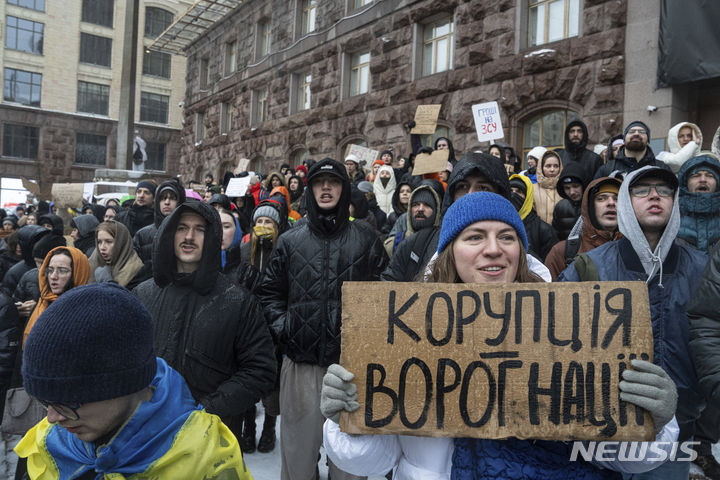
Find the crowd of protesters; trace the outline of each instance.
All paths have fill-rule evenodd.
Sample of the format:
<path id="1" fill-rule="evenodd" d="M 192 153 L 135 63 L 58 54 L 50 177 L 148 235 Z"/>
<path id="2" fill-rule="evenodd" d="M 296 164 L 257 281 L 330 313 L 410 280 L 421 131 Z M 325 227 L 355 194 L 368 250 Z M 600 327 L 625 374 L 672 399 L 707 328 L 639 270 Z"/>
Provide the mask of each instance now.
<path id="1" fill-rule="evenodd" d="M 517 439 L 484 440 L 344 434 L 337 427 L 338 412 L 358 409 L 351 373 L 339 365 L 342 333 L 341 288 L 345 281 L 484 283 L 642 280 L 648 285 L 655 354 L 652 363 L 635 360 L 620 385 L 622 398 L 647 410 L 655 420 L 657 449 L 667 442 L 697 440 L 697 463 L 709 478 L 720 478 L 720 468 L 710 449 L 720 438 L 720 314 L 714 306 L 720 298 L 720 152 L 703 151 L 700 128 L 685 121 L 669 130 L 666 151 L 655 155 L 649 144 L 650 130 L 642 121 L 629 122 L 622 133 L 590 149 L 587 125 L 577 119 L 567 124 L 563 149 L 536 145 L 520 160 L 510 146 L 498 142 L 485 149 L 457 152 L 450 138 L 441 137 L 424 147 L 418 135 L 410 135 L 411 152 L 404 158 L 386 149 L 368 166 L 352 153 L 339 161 L 329 158 L 267 172 L 226 172 L 219 183 L 210 172 L 202 181 L 141 180 L 131 197 L 65 208 L 72 219 L 66 222 L 51 201 L 21 206 L 11 213 L 0 210 L 0 406 L 7 419 L 10 391 L 44 407 L 26 431 L 1 428 L 20 457 L 15 478 L 94 478 L 101 473 L 142 473 L 151 478 L 191 478 L 174 472 L 189 468 L 176 449 L 195 446 L 189 432 L 210 431 L 209 454 L 191 466 L 200 478 L 245 478 L 247 470 L 240 455 L 276 449 L 276 419 L 280 414 L 281 479 L 318 479 L 319 449 L 324 444 L 332 480 L 382 475 L 398 479 L 585 478 L 663 479 L 689 478 L 689 462 L 615 459 L 605 462 L 570 462 L 567 443 Z M 412 174 L 417 154 L 448 150 L 446 169 L 432 174 Z M 231 178 L 249 177 L 246 195 L 231 198 L 225 193 Z M 259 400 L 265 408 L 259 440 L 255 422 Z"/>

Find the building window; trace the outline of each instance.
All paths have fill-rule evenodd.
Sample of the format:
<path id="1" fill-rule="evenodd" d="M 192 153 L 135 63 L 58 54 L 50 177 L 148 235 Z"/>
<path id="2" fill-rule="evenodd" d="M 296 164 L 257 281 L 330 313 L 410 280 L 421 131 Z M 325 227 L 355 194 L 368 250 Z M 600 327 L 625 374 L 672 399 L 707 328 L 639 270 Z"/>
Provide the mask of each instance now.
<path id="1" fill-rule="evenodd" d="M 564 148 L 564 134 L 567 124 L 572 121 L 579 119 L 579 115 L 575 111 L 560 109 L 546 110 L 536 114 L 523 123 L 523 163 L 525 160 L 528 152 L 533 148 L 537 146 L 542 146 L 548 149 Z"/>
<path id="2" fill-rule="evenodd" d="M 36 159 L 38 150 L 39 140 L 39 128 L 37 127 L 9 124 L 5 124 L 3 130 L 3 156 L 30 159 Z"/>
<path id="3" fill-rule="evenodd" d="M 146 92 L 141 92 L 140 115 L 140 121 L 152 122 L 168 124 L 169 96 Z"/>
<path id="4" fill-rule="evenodd" d="M 195 117 L 195 139 L 196 143 L 201 142 L 205 137 L 206 132 L 205 127 L 205 113 L 197 113 Z"/>
<path id="5" fill-rule="evenodd" d="M 529 0 L 528 31 L 528 46 L 535 46 L 571 37 L 578 36 L 579 16 L 579 0 Z"/>
<path id="6" fill-rule="evenodd" d="M 437 125 L 436 129 L 434 134 L 427 134 L 421 135 L 421 142 L 424 147 L 429 147 L 434 148 L 435 141 L 439 138 L 444 137 L 452 140 L 452 139 L 449 127 L 441 125 Z"/>
<path id="7" fill-rule="evenodd" d="M 315 30 L 316 26 L 317 0 L 302 0 L 302 5 L 301 30 L 303 36 Z"/>
<path id="8" fill-rule="evenodd" d="M 303 163 L 308 157 L 308 151 L 305 149 L 298 149 L 292 153 L 291 157 L 292 167 L 296 167 L 303 164 Z"/>
<path id="9" fill-rule="evenodd" d="M 109 87 L 110 86 L 80 81 L 78 83 L 78 91 L 77 108 L 78 112 L 91 113 L 103 115 L 108 115 L 109 105 Z"/>
<path id="10" fill-rule="evenodd" d="M 83 0 L 82 5 L 82 11 L 81 20 L 84 22 L 90 23 L 112 28 L 113 26 L 114 0 Z"/>
<path id="11" fill-rule="evenodd" d="M 309 71 L 293 75 L 294 84 L 293 95 L 293 101 L 291 101 L 291 105 L 293 108 L 292 113 L 310 109 L 311 101 L 311 83 L 312 77 Z"/>
<path id="12" fill-rule="evenodd" d="M 256 125 L 265 121 L 268 119 L 268 88 L 263 88 L 258 90 L 253 90 L 252 95 L 251 124 Z"/>
<path id="13" fill-rule="evenodd" d="M 39 11 L 45 11 L 45 0 L 8 0 L 8 4 Z"/>
<path id="14" fill-rule="evenodd" d="M 370 4 L 374 1 L 372 0 L 351 0 L 354 9 L 357 9 L 369 4 Z"/>
<path id="15" fill-rule="evenodd" d="M 256 59 L 259 59 L 269 54 L 270 50 L 270 36 L 271 32 L 269 20 L 265 20 L 257 23 L 257 38 Z"/>
<path id="16" fill-rule="evenodd" d="M 227 42 L 225 48 L 225 74 L 226 76 L 231 74 L 237 70 L 237 41 Z"/>
<path id="17" fill-rule="evenodd" d="M 42 74 L 9 68 L 4 68 L 4 100 L 39 107 L 41 102 Z"/>
<path id="18" fill-rule="evenodd" d="M 253 159 L 250 163 L 250 168 L 247 169 L 250 171 L 260 172 L 264 172 L 266 171 L 265 166 L 265 161 L 266 163 L 265 157 L 261 156 L 263 155 L 259 155 Z"/>
<path id="19" fill-rule="evenodd" d="M 146 170 L 154 170 L 165 171 L 166 145 L 165 143 L 148 141 L 146 144 L 146 148 L 147 160 L 145 164 Z"/>
<path id="20" fill-rule="evenodd" d="M 209 58 L 203 58 L 200 60 L 199 73 L 199 80 L 201 89 L 207 89 L 210 83 L 209 78 Z"/>
<path id="21" fill-rule="evenodd" d="M 229 133 L 232 127 L 233 107 L 231 102 L 225 102 L 221 104 L 220 134 L 225 134 Z"/>
<path id="22" fill-rule="evenodd" d="M 451 69 L 453 65 L 454 37 L 454 21 L 450 18 L 446 18 L 424 25 L 423 30 L 423 50 L 422 72 L 423 76 L 431 75 Z"/>
<path id="23" fill-rule="evenodd" d="M 143 57 L 143 67 L 142 71 L 143 75 L 154 76 L 169 79 L 171 74 L 171 55 L 167 53 L 151 50 L 145 50 Z"/>
<path id="24" fill-rule="evenodd" d="M 6 43 L 6 48 L 37 54 L 43 54 L 43 49 L 44 25 L 45 24 L 11 16 L 7 16 Z"/>
<path id="25" fill-rule="evenodd" d="M 77 133 L 76 136 L 75 163 L 93 165 L 106 165 L 107 136 L 82 133 Z"/>
<path id="26" fill-rule="evenodd" d="M 156 7 L 146 7 L 145 12 L 145 22 L 144 35 L 148 38 L 156 38 L 172 24 L 174 16 L 172 12 Z"/>
<path id="27" fill-rule="evenodd" d="M 85 33 L 81 33 L 80 42 L 80 62 L 107 67 L 111 67 L 112 39 Z"/>
<path id="28" fill-rule="evenodd" d="M 370 63 L 370 52 L 366 52 L 351 55 L 350 86 L 350 96 L 360 95 L 369 92 L 370 73 L 369 69 Z"/>

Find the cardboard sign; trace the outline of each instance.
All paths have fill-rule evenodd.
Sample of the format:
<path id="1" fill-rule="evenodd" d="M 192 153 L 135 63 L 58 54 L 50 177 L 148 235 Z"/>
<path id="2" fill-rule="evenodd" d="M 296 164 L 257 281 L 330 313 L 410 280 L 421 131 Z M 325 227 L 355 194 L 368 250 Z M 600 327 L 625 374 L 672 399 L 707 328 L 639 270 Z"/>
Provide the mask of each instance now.
<path id="1" fill-rule="evenodd" d="M 233 178 L 229 180 L 227 188 L 225 194 L 229 197 L 240 197 L 245 195 L 249 186 L 250 182 L 250 175 L 244 177 L 238 178 Z"/>
<path id="2" fill-rule="evenodd" d="M 349 144 L 346 149 L 345 156 L 343 157 L 343 161 L 348 155 L 353 154 L 358 157 L 358 158 L 361 163 L 364 159 L 366 167 L 370 167 L 374 161 L 378 159 L 379 151 L 353 144 Z"/>
<path id="3" fill-rule="evenodd" d="M 21 175 L 21 180 L 23 188 L 24 188 L 33 194 L 33 195 L 38 196 L 40 193 L 40 187 L 37 183 L 29 181 L 28 179 L 22 176 Z"/>
<path id="4" fill-rule="evenodd" d="M 83 202 L 83 196 L 85 188 L 85 183 L 66 183 L 64 184 L 53 184 L 51 191 L 52 198 L 58 208 L 63 207 L 80 207 Z"/>
<path id="5" fill-rule="evenodd" d="M 504 137 L 499 108 L 496 101 L 481 104 L 473 105 L 472 110 L 479 141 L 487 141 Z"/>
<path id="6" fill-rule="evenodd" d="M 420 105 L 417 107 L 414 119 L 416 126 L 409 132 L 412 134 L 434 134 L 437 126 L 437 122 L 442 105 Z"/>
<path id="7" fill-rule="evenodd" d="M 449 156 L 449 150 L 436 150 L 429 154 L 420 154 L 416 156 L 412 174 L 415 175 L 422 175 L 428 173 L 437 173 L 446 170 Z"/>
<path id="8" fill-rule="evenodd" d="M 234 171 L 234 174 L 237 174 L 241 172 L 246 171 L 249 165 L 250 161 L 251 160 L 246 158 L 243 158 L 239 159 L 238 164 Z"/>
<path id="9" fill-rule="evenodd" d="M 498 284 L 437 284 L 378 282 L 346 282 L 342 288 L 342 352 L 340 364 L 354 374 L 361 408 L 352 414 L 342 411 L 340 425 L 344 432 L 356 434 L 393 434 L 456 437 L 574 440 L 650 440 L 654 438 L 652 419 L 643 409 L 619 400 L 619 378 L 634 357 L 652 361 L 653 343 L 647 288 L 643 282 L 609 282 Z"/>

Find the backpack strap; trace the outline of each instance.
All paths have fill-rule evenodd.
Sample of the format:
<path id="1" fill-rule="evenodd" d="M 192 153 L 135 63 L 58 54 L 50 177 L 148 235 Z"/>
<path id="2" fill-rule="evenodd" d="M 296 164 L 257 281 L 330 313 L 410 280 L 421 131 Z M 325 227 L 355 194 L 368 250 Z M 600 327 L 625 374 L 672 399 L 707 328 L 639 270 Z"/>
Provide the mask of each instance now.
<path id="1" fill-rule="evenodd" d="M 573 264 L 581 281 L 599 281 L 599 273 L 596 265 L 592 259 L 585 253 L 580 253 L 574 260 Z"/>

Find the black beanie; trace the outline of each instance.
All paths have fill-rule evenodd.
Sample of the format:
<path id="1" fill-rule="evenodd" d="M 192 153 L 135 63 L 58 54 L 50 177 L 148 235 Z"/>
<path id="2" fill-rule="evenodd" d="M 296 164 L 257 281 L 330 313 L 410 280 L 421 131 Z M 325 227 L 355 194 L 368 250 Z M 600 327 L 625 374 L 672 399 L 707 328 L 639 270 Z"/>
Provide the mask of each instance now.
<path id="1" fill-rule="evenodd" d="M 154 197 L 156 189 L 156 185 L 152 182 L 148 180 L 142 180 L 137 184 L 136 189 L 143 188 L 150 190 Z"/>
<path id="2" fill-rule="evenodd" d="M 153 329 L 150 315 L 138 298 L 122 287 L 112 282 L 105 282 L 76 287 L 59 296 L 40 316 L 30 332 L 23 351 L 22 366 L 23 385 L 29 395 L 51 403 L 78 404 L 108 400 L 135 393 L 150 385 L 156 373 L 156 360 L 153 344 Z"/>
<path id="3" fill-rule="evenodd" d="M 435 196 L 426 188 L 420 188 L 411 196 L 411 203 L 419 202 L 423 202 L 431 207 L 434 213 L 437 211 L 437 206 Z"/>
<path id="4" fill-rule="evenodd" d="M 629 124 L 626 127 L 623 134 L 623 137 L 627 136 L 629 130 L 633 127 L 642 127 L 646 131 L 648 139 L 650 138 L 651 133 L 649 128 L 646 124 L 641 121 L 634 121 Z"/>
<path id="5" fill-rule="evenodd" d="M 33 247 L 32 254 L 33 258 L 37 258 L 44 259 L 51 249 L 61 246 L 66 246 L 66 241 L 63 236 L 52 233 L 44 236 L 38 241 L 37 241 Z"/>

